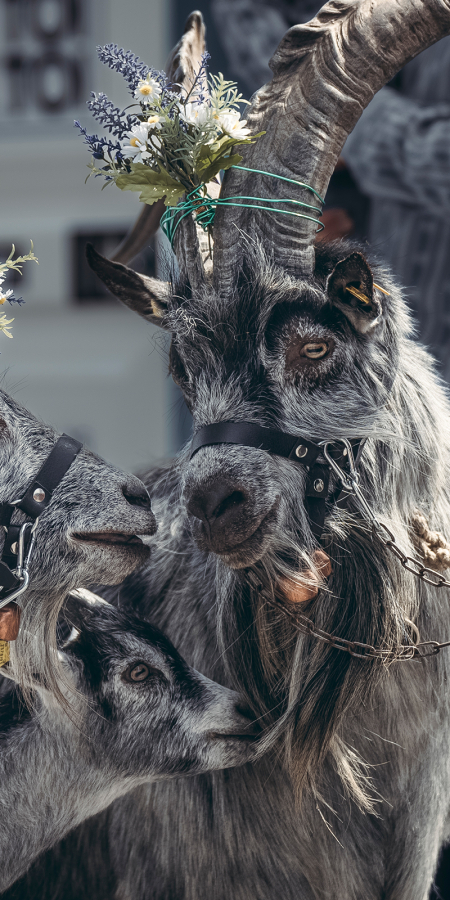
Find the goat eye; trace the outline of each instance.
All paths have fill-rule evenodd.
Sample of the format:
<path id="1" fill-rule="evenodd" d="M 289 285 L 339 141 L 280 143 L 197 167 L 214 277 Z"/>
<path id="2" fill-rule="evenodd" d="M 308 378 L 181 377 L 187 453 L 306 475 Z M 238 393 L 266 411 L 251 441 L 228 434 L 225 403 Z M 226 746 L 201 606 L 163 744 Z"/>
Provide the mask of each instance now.
<path id="1" fill-rule="evenodd" d="M 310 359 L 319 359 L 326 355 L 328 351 L 328 344 L 323 341 L 318 342 L 312 342 L 304 344 L 301 353 L 303 355 Z"/>
<path id="2" fill-rule="evenodd" d="M 312 369 L 315 362 L 329 357 L 332 353 L 335 347 L 335 341 L 331 338 L 326 340 L 322 339 L 306 339 L 299 336 L 295 336 L 291 340 L 286 349 L 285 362 L 286 372 L 297 373 L 299 370 L 308 368 Z"/>
<path id="3" fill-rule="evenodd" d="M 143 682 L 158 671 L 154 668 L 149 666 L 143 662 L 134 662 L 128 666 L 121 676 L 123 680 L 129 683 L 134 683 Z"/>

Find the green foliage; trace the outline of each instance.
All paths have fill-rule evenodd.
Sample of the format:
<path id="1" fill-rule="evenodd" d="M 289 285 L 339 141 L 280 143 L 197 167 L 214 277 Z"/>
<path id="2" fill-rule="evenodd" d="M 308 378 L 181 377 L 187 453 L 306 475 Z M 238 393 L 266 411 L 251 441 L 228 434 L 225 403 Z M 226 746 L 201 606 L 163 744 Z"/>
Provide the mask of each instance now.
<path id="1" fill-rule="evenodd" d="M 118 175 L 116 179 L 116 184 L 119 189 L 140 192 L 140 201 L 151 205 L 158 200 L 164 198 L 166 206 L 176 206 L 178 201 L 185 191 L 185 187 L 169 175 L 169 174 L 159 163 L 156 171 L 141 163 L 131 164 L 131 172 Z"/>
<path id="2" fill-rule="evenodd" d="M 34 248 L 33 241 L 30 239 L 31 248 L 29 253 L 24 256 L 20 256 L 15 259 L 13 259 L 15 251 L 15 245 L 13 244 L 10 254 L 6 261 L 0 264 L 0 280 L 8 270 L 14 270 L 22 274 L 21 270 L 24 262 L 29 261 L 34 261 L 38 264 L 38 260 L 34 253 Z"/>

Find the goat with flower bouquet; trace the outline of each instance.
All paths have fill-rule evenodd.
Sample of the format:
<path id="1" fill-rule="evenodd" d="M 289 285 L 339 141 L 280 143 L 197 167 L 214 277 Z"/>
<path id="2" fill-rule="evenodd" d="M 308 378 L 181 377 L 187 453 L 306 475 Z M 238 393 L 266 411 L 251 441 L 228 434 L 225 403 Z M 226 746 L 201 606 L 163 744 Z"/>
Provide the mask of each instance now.
<path id="1" fill-rule="evenodd" d="M 219 76 L 208 75 L 207 68 L 209 53 L 204 53 L 189 89 L 169 81 L 165 73 L 149 68 L 130 52 L 111 44 L 97 48 L 100 60 L 124 76 L 135 103 L 123 110 L 113 106 L 104 93 L 93 94 L 87 104 L 94 117 L 110 134 L 110 138 L 89 135 L 79 122 L 75 122 L 93 155 L 90 175 L 105 177 L 105 184 L 114 183 L 120 189 L 140 192 L 139 200 L 149 205 L 162 198 L 167 207 L 176 207 L 182 197 L 186 198 L 180 209 L 181 216 L 193 211 L 199 224 L 210 233 L 214 214 L 215 201 L 208 195 L 207 186 L 220 172 L 240 163 L 243 159 L 235 150 L 236 146 L 251 143 L 263 133 L 249 137 L 250 132 L 240 114 L 240 106 L 247 103 L 237 91 L 237 85 Z M 167 211 L 161 223 L 171 240 L 177 226 L 172 211 Z"/>

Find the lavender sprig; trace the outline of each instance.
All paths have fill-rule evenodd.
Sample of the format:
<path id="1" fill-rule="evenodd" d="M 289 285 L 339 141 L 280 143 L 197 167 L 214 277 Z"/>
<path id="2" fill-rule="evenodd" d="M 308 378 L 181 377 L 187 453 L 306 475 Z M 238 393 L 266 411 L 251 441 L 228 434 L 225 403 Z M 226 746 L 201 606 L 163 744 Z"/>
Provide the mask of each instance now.
<path id="1" fill-rule="evenodd" d="M 103 159 L 107 151 L 112 158 L 120 158 L 121 147 L 119 142 L 114 143 L 107 138 L 101 137 L 95 134 L 91 135 L 87 134 L 87 129 L 82 126 L 76 119 L 74 122 L 74 126 L 78 128 L 81 134 L 84 138 L 84 143 L 86 143 L 96 160 Z"/>
<path id="2" fill-rule="evenodd" d="M 164 91 L 169 85 L 169 81 L 164 72 L 160 72 L 139 61 L 139 57 L 129 51 L 119 48 L 117 44 L 106 44 L 108 45 L 96 47 L 99 59 L 110 68 L 120 73 L 128 83 L 130 92 L 133 96 L 140 81 L 144 80 L 149 73 L 161 86 Z"/>
<path id="3" fill-rule="evenodd" d="M 192 97 L 193 101 L 199 104 L 210 104 L 207 80 L 208 70 L 208 63 L 211 57 L 208 51 L 205 51 L 201 57 L 200 65 L 193 84 L 188 96 Z"/>
<path id="4" fill-rule="evenodd" d="M 127 113 L 114 106 L 112 102 L 107 98 L 106 94 L 102 92 L 97 95 L 91 91 L 92 100 L 87 101 L 87 105 L 94 118 L 108 130 L 112 134 L 119 139 L 123 139 L 127 133 L 131 130 L 132 126 L 138 123 L 138 119 L 136 115 Z"/>
<path id="5" fill-rule="evenodd" d="M 7 297 L 8 302 L 12 305 L 12 304 L 16 303 L 20 306 L 26 303 L 22 297 L 18 297 L 16 298 L 13 293 L 11 296 Z"/>

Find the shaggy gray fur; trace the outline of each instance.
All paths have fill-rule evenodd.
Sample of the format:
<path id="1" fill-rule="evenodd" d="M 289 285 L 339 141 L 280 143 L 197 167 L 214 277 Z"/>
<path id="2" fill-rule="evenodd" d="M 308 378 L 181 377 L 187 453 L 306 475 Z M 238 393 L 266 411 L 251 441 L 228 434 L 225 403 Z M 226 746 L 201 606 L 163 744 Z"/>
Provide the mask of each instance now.
<path id="1" fill-rule="evenodd" d="M 448 747 L 450 650 L 423 663 L 382 664 L 354 659 L 294 631 L 282 613 L 274 613 L 252 583 L 275 591 L 282 576 L 298 574 L 301 561 L 309 568 L 314 544 L 304 505 L 305 473 L 299 465 L 248 447 L 205 447 L 190 461 L 187 449 L 171 467 L 149 477 L 160 523 L 148 572 L 130 576 L 119 598 L 164 627 L 189 660 L 210 676 L 243 689 L 254 712 L 268 728 L 265 758 L 251 767 L 136 791 L 114 805 L 109 815 L 108 835 L 119 900 L 358 900 L 426 900 L 441 843 L 449 834 L 450 769 Z M 372 275 L 364 266 L 352 279 L 351 246 L 314 251 L 315 224 L 243 206 L 220 206 L 215 219 L 213 287 L 202 274 L 192 222 L 185 218 L 177 231 L 176 251 L 182 275 L 190 275 L 166 300 L 147 280 L 138 299 L 127 290 L 137 285 L 124 268 L 90 254 L 93 267 L 128 304 L 172 331 L 171 370 L 193 412 L 195 427 L 225 420 L 257 422 L 314 439 L 367 438 L 360 466 L 362 487 L 371 506 L 409 551 L 408 521 L 417 505 L 426 513 L 432 527 L 450 535 L 448 403 L 426 353 L 411 340 L 407 313 L 400 292 L 383 268 L 372 262 L 375 279 L 391 296 L 372 293 Z M 244 165 L 306 181 L 323 195 L 345 138 L 373 94 L 406 60 L 450 30 L 449 0 L 331 0 L 311 24 L 290 29 L 272 59 L 273 80 L 255 95 L 249 114 L 250 128 L 267 133 L 244 152 Z M 450 606 L 447 595 L 414 580 L 373 536 L 353 500 L 346 511 L 329 508 L 326 529 L 334 573 L 307 610 L 318 626 L 346 638 L 388 648 L 404 639 L 404 618 L 415 619 L 424 638 L 450 638 Z M 226 175 L 221 196 L 292 197 L 292 184 L 233 168 Z M 324 360 L 306 365 L 301 353 L 306 341 L 329 344 Z M 345 284 L 370 291 L 367 311 L 345 292 Z M 72 883 L 74 896 L 93 896 L 88 883 Z M 84 846 L 92 868 L 95 848 Z M 54 896 L 68 898 L 61 886 Z"/>
<path id="2" fill-rule="evenodd" d="M 426 900 L 442 842 L 449 836 L 450 770 L 448 748 L 450 650 L 422 663 L 383 664 L 358 660 L 299 634 L 249 586 L 250 573 L 274 589 L 281 575 L 295 572 L 314 547 L 304 507 L 304 469 L 296 464 L 248 447 L 204 447 L 190 462 L 188 447 L 170 467 L 151 473 L 148 480 L 159 525 L 148 568 L 126 579 L 119 600 L 164 629 L 190 663 L 212 678 L 244 691 L 249 705 L 268 730 L 264 759 L 250 767 L 149 787 L 116 802 L 108 814 L 108 838 L 119 900 L 272 900 L 280 895 L 288 900 Z M 169 321 L 174 332 L 171 366 L 193 411 L 195 427 L 221 420 L 246 420 L 273 426 L 313 439 L 367 437 L 360 464 L 361 485 L 370 505 L 411 553 L 407 524 L 416 505 L 426 513 L 432 526 L 450 535 L 449 404 L 425 351 L 411 339 L 411 327 L 401 293 L 384 268 L 372 260 L 373 279 L 390 292 L 373 327 L 356 330 L 353 306 L 344 311 L 327 289 L 337 263 L 351 254 L 352 247 L 330 245 L 317 253 L 315 275 L 306 281 L 285 275 L 256 247 L 231 299 L 223 301 L 206 288 L 193 299 L 181 284 L 174 288 Z M 425 585 L 407 573 L 372 534 L 354 501 L 347 510 L 329 509 L 326 527 L 334 573 L 307 610 L 319 627 L 347 638 L 389 648 L 404 639 L 403 618 L 415 619 L 423 639 L 450 639 L 450 606 L 447 593 Z M 242 497 L 221 548 L 219 526 L 212 536 L 185 510 L 195 493 L 206 495 L 224 481 Z M 333 353 L 307 370 L 286 367 L 287 350 L 306 335 L 335 342 Z M 81 877 L 84 862 L 78 857 L 72 896 L 98 897 Z M 51 859 L 45 860 L 48 880 L 44 894 L 32 892 L 33 874 L 14 897 L 50 896 Z M 62 884 L 73 859 L 59 857 L 56 881 Z M 103 864 L 92 842 L 83 851 L 92 867 Z M 54 886 L 54 896 L 66 900 L 71 892 Z"/>
<path id="3" fill-rule="evenodd" d="M 25 686 L 31 683 L 33 673 L 39 673 L 49 687 L 58 692 L 58 672 L 61 679 L 63 674 L 56 657 L 56 622 L 61 605 L 67 593 L 75 587 L 87 587 L 95 581 L 114 585 L 148 558 L 149 550 L 143 543 L 111 544 L 77 539 L 77 534 L 121 532 L 130 536 L 154 534 L 156 526 L 148 495 L 142 483 L 133 476 L 124 474 L 83 447 L 54 492 L 51 502 L 39 518 L 35 546 L 30 565 L 30 587 L 18 600 L 22 608 L 21 626 L 18 639 L 11 645 L 11 663 L 16 679 Z M 0 390 L 0 503 L 21 498 L 55 444 L 58 436 L 53 428 L 40 421 Z M 12 524 L 26 521 L 26 515 L 19 510 L 13 514 Z M 0 548 L 3 544 L 4 533 L 1 528 Z"/>
<path id="4" fill-rule="evenodd" d="M 157 629 L 119 611 L 88 592 L 80 592 L 84 595 L 70 598 L 67 616 L 76 627 L 75 637 L 64 647 L 63 662 L 71 689 L 68 695 L 72 708 L 78 711 L 81 727 L 77 728 L 48 691 L 38 686 L 36 707 L 31 715 L 22 706 L 19 689 L 0 702 L 0 884 L 5 888 L 25 871 L 36 856 L 85 819 L 110 805 L 112 801 L 134 788 L 154 781 L 241 764 L 254 756 L 254 727 L 239 707 L 239 695 L 213 683 L 187 666 L 167 639 Z M 145 681 L 131 682 L 128 675 L 130 668 L 146 665 L 150 674 Z"/>

